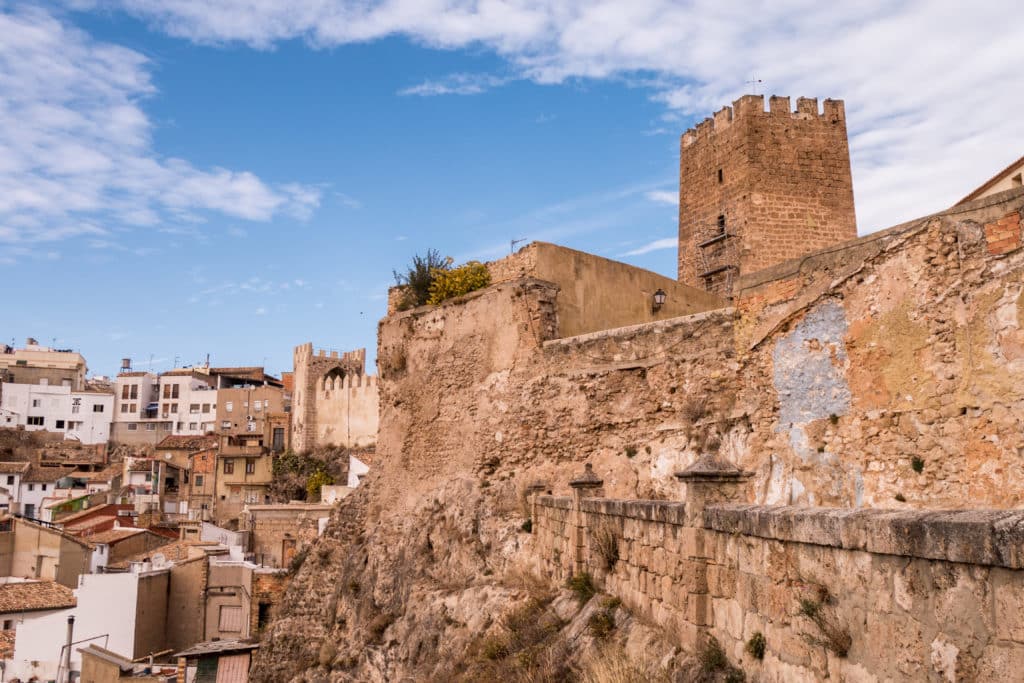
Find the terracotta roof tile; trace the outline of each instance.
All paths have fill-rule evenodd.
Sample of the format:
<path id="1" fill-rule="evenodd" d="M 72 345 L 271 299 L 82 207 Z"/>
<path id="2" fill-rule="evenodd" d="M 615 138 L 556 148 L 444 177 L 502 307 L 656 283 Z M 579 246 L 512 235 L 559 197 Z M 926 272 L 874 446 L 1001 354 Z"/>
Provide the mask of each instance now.
<path id="1" fill-rule="evenodd" d="M 218 438 L 214 436 L 169 435 L 157 444 L 156 449 L 176 449 L 203 450 L 214 447 L 218 444 Z"/>
<path id="2" fill-rule="evenodd" d="M 87 536 L 83 536 L 83 539 L 95 544 L 103 544 L 112 545 L 145 531 L 144 529 L 136 528 L 116 528 L 108 530 L 97 532 Z"/>
<path id="3" fill-rule="evenodd" d="M 24 474 L 30 467 L 31 463 L 27 462 L 0 462 L 0 474 Z"/>
<path id="4" fill-rule="evenodd" d="M 31 581 L 27 582 L 7 583 L 0 586 L 0 614 L 69 608 L 76 606 L 76 600 L 71 589 L 53 581 Z"/>
<path id="5" fill-rule="evenodd" d="M 15 636 L 15 630 L 12 629 L 8 630 L 0 630 L 0 658 L 5 660 L 12 659 L 14 654 Z"/>

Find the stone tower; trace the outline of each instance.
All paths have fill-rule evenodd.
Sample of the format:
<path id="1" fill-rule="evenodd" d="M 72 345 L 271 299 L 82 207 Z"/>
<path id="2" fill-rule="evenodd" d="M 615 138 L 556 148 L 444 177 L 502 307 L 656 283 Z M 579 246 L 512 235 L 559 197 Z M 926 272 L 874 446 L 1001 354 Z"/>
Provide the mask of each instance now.
<path id="1" fill-rule="evenodd" d="M 766 113 L 762 96 L 746 95 L 682 135 L 680 157 L 679 246 L 679 281 L 689 285 L 731 297 L 737 277 L 857 237 L 844 105 L 840 100 L 824 100 L 823 113 L 819 113 L 817 99 L 798 98 L 796 111 L 792 112 L 789 97 L 772 96 Z"/>

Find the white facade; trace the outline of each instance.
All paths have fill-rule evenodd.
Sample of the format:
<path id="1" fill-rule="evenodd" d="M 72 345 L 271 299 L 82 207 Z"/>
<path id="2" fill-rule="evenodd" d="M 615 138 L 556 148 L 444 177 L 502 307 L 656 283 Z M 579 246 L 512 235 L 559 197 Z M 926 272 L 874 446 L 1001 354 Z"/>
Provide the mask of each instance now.
<path id="1" fill-rule="evenodd" d="M 216 413 L 217 391 L 206 380 L 178 372 L 159 375 L 151 373 L 125 373 L 117 377 L 115 385 L 115 401 L 113 422 L 126 423 L 123 428 L 125 432 L 160 431 L 160 439 L 168 435 L 200 436 L 216 429 Z M 162 424 L 163 428 L 157 428 L 157 424 Z"/>
<path id="2" fill-rule="evenodd" d="M 78 649 L 92 642 L 129 659 L 133 658 L 140 582 L 169 570 L 162 569 L 157 571 L 82 575 L 79 580 L 79 587 L 74 590 L 77 600 L 77 607 L 63 610 L 26 614 L 18 626 L 14 654 L 7 667 L 6 676 L 8 680 L 16 676 L 24 680 L 36 675 L 40 680 L 55 680 L 61 652 L 65 642 L 68 616 L 75 616 L 74 641 L 79 644 L 72 648 L 71 671 L 81 671 L 81 658 Z"/>
<path id="3" fill-rule="evenodd" d="M 18 511 L 17 504 L 19 497 L 21 480 L 25 472 L 28 468 L 26 463 L 4 463 L 5 472 L 0 473 L 0 512 L 9 512 Z"/>
<path id="4" fill-rule="evenodd" d="M 56 501 L 71 497 L 69 489 L 62 489 L 67 494 L 59 497 L 57 490 L 57 477 L 47 481 L 29 480 L 40 478 L 38 476 L 22 477 L 19 484 L 17 497 L 12 503 L 11 512 L 19 512 L 28 517 L 42 519 L 44 514 L 44 508 Z M 37 471 L 31 469 L 30 474 Z"/>
<path id="5" fill-rule="evenodd" d="M 77 440 L 85 444 L 106 443 L 110 435 L 110 425 L 114 407 L 114 395 L 88 391 L 73 391 L 69 385 L 25 384 L 4 384 L 0 415 L 0 426 L 11 427 L 22 427 L 29 431 L 44 431 L 60 433 L 68 440 Z"/>

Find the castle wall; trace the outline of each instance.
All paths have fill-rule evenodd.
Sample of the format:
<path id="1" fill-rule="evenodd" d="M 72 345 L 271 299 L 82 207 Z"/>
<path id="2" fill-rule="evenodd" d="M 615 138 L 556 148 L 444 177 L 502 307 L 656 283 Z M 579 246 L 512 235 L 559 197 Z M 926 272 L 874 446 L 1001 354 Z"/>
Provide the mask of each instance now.
<path id="1" fill-rule="evenodd" d="M 877 680 L 1011 680 L 1024 664 L 1021 611 L 1024 606 L 1024 556 L 1020 551 L 1024 513 L 968 511 L 943 513 L 867 511 L 736 505 L 708 505 L 696 524 L 688 524 L 684 503 L 589 498 L 579 502 L 583 526 L 581 564 L 601 588 L 620 598 L 629 609 L 660 625 L 690 651 L 699 649 L 707 632 L 716 637 L 732 663 L 738 663 L 748 675 L 764 681 Z M 559 584 L 578 571 L 575 554 L 577 522 L 573 499 L 540 495 L 534 506 L 534 551 L 542 573 Z M 765 638 L 763 660 L 746 651 L 746 643 L 758 632 Z M 846 635 L 850 638 L 847 653 L 836 654 Z M 820 624 L 805 613 L 817 608 Z"/>
<path id="2" fill-rule="evenodd" d="M 820 113 L 816 99 L 798 98 L 796 111 L 792 111 L 789 97 L 771 97 L 767 113 L 762 96 L 746 95 L 682 135 L 680 148 L 679 281 L 728 296 L 736 277 L 857 237 L 844 107 L 842 101 L 826 100 Z"/>
<path id="3" fill-rule="evenodd" d="M 567 337 L 618 327 L 656 321 L 724 307 L 725 303 L 721 298 L 709 292 L 689 286 L 656 273 L 598 256 L 544 242 L 534 242 L 509 257 L 487 264 L 494 282 L 529 276 L 556 284 L 559 288 L 557 300 L 560 336 Z M 654 293 L 659 289 L 667 294 L 664 304 L 656 310 L 652 305 Z"/>
<path id="4" fill-rule="evenodd" d="M 323 389 L 317 389 L 316 396 L 317 405 L 316 414 L 317 431 L 316 440 L 317 445 L 333 444 L 353 448 L 362 448 L 376 444 L 378 425 L 378 408 L 379 398 L 377 377 L 365 375 L 347 376 L 333 384 L 327 383 Z"/>
<path id="5" fill-rule="evenodd" d="M 319 446 L 332 445 L 351 447 L 364 447 L 375 442 L 377 415 L 376 378 L 365 374 L 365 349 L 341 353 L 335 351 L 315 350 L 310 342 L 296 347 L 293 354 L 294 370 L 294 392 L 292 398 L 292 449 L 299 452 L 308 451 Z"/>
<path id="6" fill-rule="evenodd" d="M 721 450 L 728 459 L 755 473 L 752 502 L 860 507 L 957 507 L 967 500 L 982 507 L 1011 508 L 1024 504 L 1024 473 L 1015 464 L 1024 445 L 1024 335 L 1020 328 L 1024 295 L 1024 252 L 1020 248 L 1021 191 L 865 237 L 846 248 L 787 263 L 739 281 L 735 308 L 560 339 L 556 287 L 529 279 L 509 281 L 435 308 L 389 316 L 380 325 L 382 427 L 378 447 L 382 459 L 475 465 L 492 460 L 530 470 L 517 476 L 546 478 L 568 460 L 590 459 L 616 497 L 653 497 L 672 493 L 671 473 L 696 459 L 699 435 L 720 421 L 727 427 Z"/>

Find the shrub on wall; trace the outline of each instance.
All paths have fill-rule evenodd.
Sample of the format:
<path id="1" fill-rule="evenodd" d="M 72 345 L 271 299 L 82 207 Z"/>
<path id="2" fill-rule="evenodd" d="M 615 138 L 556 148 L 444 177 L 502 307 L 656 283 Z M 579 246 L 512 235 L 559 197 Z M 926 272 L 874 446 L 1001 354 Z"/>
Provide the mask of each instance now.
<path id="1" fill-rule="evenodd" d="M 429 296 L 427 303 L 435 305 L 447 300 L 485 287 L 490 284 L 490 273 L 485 264 L 475 261 L 471 261 L 454 268 L 440 269 L 435 272 L 429 288 Z"/>
<path id="2" fill-rule="evenodd" d="M 428 249 L 425 256 L 414 255 L 410 264 L 403 274 L 393 270 L 393 275 L 397 285 L 404 288 L 402 299 L 397 305 L 398 310 L 406 310 L 427 304 L 431 294 L 431 285 L 439 273 L 446 272 L 451 266 L 451 258 L 443 258 L 437 250 Z"/>

